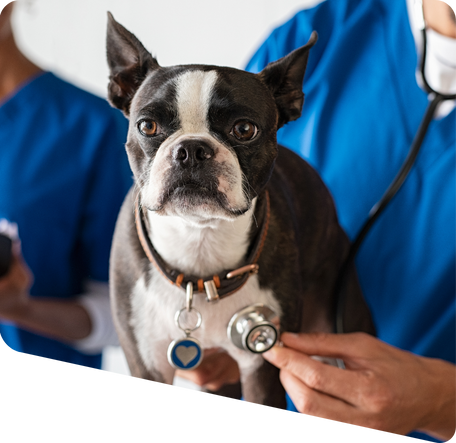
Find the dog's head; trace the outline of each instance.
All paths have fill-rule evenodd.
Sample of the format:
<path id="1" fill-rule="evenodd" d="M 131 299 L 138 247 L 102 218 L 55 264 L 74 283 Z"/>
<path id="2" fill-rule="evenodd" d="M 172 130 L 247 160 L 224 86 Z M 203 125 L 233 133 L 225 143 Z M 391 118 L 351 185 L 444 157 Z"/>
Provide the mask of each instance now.
<path id="1" fill-rule="evenodd" d="M 278 128 L 300 116 L 304 98 L 302 86 L 309 51 L 318 38 L 314 32 L 308 43 L 276 62 L 269 64 L 259 75 L 231 68 L 201 65 L 161 67 L 136 37 L 118 23 L 108 13 L 107 52 L 110 75 L 108 97 L 111 104 L 123 111 L 130 121 L 127 145 L 129 159 L 137 184 L 140 188 L 142 205 L 158 214 L 179 216 L 202 223 L 215 219 L 232 219 L 246 212 L 250 207 L 252 199 L 262 191 L 270 177 L 277 154 L 276 133 Z"/>

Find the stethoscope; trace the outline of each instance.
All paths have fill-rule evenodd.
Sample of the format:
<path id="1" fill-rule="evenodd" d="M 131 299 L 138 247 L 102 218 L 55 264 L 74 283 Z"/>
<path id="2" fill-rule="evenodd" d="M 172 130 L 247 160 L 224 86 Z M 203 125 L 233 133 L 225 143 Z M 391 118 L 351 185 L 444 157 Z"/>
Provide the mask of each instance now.
<path id="1" fill-rule="evenodd" d="M 430 124 L 434 117 L 439 104 L 447 100 L 456 100 L 456 94 L 442 94 L 431 87 L 427 81 L 425 72 L 427 47 L 426 24 L 424 19 L 423 4 L 422 0 L 416 0 L 415 5 L 417 9 L 418 24 L 423 40 L 423 52 L 421 58 L 420 69 L 423 82 L 423 88 L 428 95 L 429 103 L 417 131 L 406 157 L 396 176 L 380 199 L 369 212 L 367 219 L 351 244 L 349 252 L 336 281 L 335 292 L 337 303 L 336 307 L 335 332 L 340 334 L 345 332 L 343 316 L 346 293 L 343 291 L 352 266 L 357 253 L 366 236 L 376 221 L 403 185 L 417 157 L 426 135 Z M 253 350 L 246 343 L 246 338 L 251 328 L 258 324 L 265 325 L 265 315 L 258 315 L 257 310 L 253 306 L 245 309 L 241 316 L 234 316 L 230 324 L 229 335 L 233 342 L 240 348 L 247 350 Z M 335 359 L 335 364 L 344 369 L 343 360 Z M 235 326 L 240 317 L 245 328 Z M 270 340 L 268 350 L 277 340 Z M 247 313 L 251 315 L 250 322 L 246 318 Z M 264 352 L 263 348 L 260 352 Z"/>
<path id="2" fill-rule="evenodd" d="M 345 300 L 345 294 L 342 290 L 350 268 L 361 245 L 367 234 L 375 222 L 403 185 L 417 157 L 430 124 L 435 114 L 438 105 L 444 101 L 456 99 L 456 94 L 443 94 L 433 89 L 429 84 L 426 78 L 425 69 L 427 45 L 426 29 L 422 4 L 422 1 L 417 1 L 417 8 L 420 30 L 423 42 L 423 50 L 420 64 L 420 68 L 423 84 L 423 88 L 428 95 L 429 102 L 408 153 L 398 173 L 391 183 L 382 197 L 372 208 L 369 213 L 366 221 L 352 243 L 346 260 L 340 272 L 336 287 L 336 292 L 338 301 L 337 305 L 335 329 L 337 333 L 344 333 L 344 328 L 343 315 Z"/>
<path id="3" fill-rule="evenodd" d="M 403 185 L 417 157 L 431 122 L 438 106 L 443 101 L 456 99 L 456 94 L 443 94 L 432 88 L 427 81 L 425 72 L 427 41 L 422 2 L 418 0 L 419 25 L 423 41 L 423 50 L 420 63 L 420 67 L 423 83 L 423 88 L 428 95 L 429 102 L 408 153 L 396 176 L 378 202 L 372 207 L 364 224 L 350 246 L 349 252 L 336 282 L 335 292 L 337 301 L 335 325 L 335 333 L 345 333 L 343 316 L 345 301 L 345 293 L 343 289 L 357 253 L 366 236 L 376 221 Z M 271 348 L 279 338 L 277 320 L 277 316 L 271 308 L 263 305 L 252 305 L 235 314 L 232 318 L 228 327 L 228 335 L 233 343 L 239 348 L 256 353 L 262 353 Z M 338 359 L 335 363 L 340 367 L 344 367 L 343 362 Z"/>

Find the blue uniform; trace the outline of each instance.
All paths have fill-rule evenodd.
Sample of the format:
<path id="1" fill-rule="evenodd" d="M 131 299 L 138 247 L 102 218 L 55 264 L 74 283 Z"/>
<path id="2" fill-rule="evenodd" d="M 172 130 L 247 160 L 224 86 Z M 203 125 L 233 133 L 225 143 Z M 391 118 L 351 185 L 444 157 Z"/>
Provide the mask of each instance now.
<path id="1" fill-rule="evenodd" d="M 124 147 L 127 129 L 127 120 L 120 112 L 111 108 L 105 101 L 67 83 L 50 73 L 44 73 L 31 80 L 0 105 L 0 216 L 18 224 L 24 258 L 34 275 L 34 282 L 30 292 L 33 297 L 71 298 L 83 292 L 83 282 L 88 279 L 107 282 L 110 247 L 116 218 L 124 197 L 133 181 Z M 10 324 L 0 324 L 0 332 L 4 341 L 15 350 L 32 354 L 97 368 L 101 367 L 101 355 L 86 355 L 64 344 L 17 328 Z"/>
<path id="2" fill-rule="evenodd" d="M 333 195 L 341 224 L 352 240 L 367 218 L 369 210 L 380 198 L 400 168 L 427 106 L 427 96 L 418 86 L 415 76 L 417 57 L 405 1 L 375 0 L 329 0 L 311 9 L 300 12 L 282 26 L 274 30 L 249 63 L 247 70 L 258 72 L 268 63 L 305 44 L 312 30 L 318 31 L 319 40 L 311 51 L 304 83 L 305 101 L 302 117 L 279 130 L 278 141 L 304 157 L 317 169 Z M 420 355 L 455 361 L 455 109 L 447 117 L 432 122 L 415 165 L 402 188 L 370 231 L 359 251 L 356 262 L 363 293 L 371 310 L 379 338 L 393 345 Z"/>

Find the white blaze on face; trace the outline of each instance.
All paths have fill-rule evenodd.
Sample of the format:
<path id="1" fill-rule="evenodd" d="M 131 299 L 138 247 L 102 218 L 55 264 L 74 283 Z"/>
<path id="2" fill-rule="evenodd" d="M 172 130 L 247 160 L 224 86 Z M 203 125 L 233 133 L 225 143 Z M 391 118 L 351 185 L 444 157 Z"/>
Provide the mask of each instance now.
<path id="1" fill-rule="evenodd" d="M 192 134 L 209 133 L 208 120 L 208 114 L 212 92 L 217 79 L 217 75 L 215 71 L 188 71 L 177 78 L 177 100 L 178 112 L 181 124 L 182 132 Z"/>
<path id="2" fill-rule="evenodd" d="M 205 71 L 193 70 L 184 73 L 175 78 L 177 109 L 180 125 L 179 130 L 166 139 L 157 152 L 151 167 L 149 181 L 143 192 L 143 200 L 148 208 L 157 208 L 162 196 L 168 192 L 165 186 L 172 171 L 173 159 L 173 149 L 177 144 L 189 139 L 195 138 L 204 140 L 214 149 L 214 155 L 209 161 L 222 165 L 218 179 L 218 190 L 226 195 L 231 210 L 240 210 L 246 207 L 247 201 L 242 188 L 242 172 L 237 158 L 233 152 L 212 136 L 210 132 L 208 116 L 211 99 L 217 79 L 217 71 Z M 219 215 L 224 218 L 224 211 L 212 204 L 207 208 L 195 208 L 195 215 L 215 217 Z M 176 214 L 172 207 L 167 209 L 166 213 Z"/>

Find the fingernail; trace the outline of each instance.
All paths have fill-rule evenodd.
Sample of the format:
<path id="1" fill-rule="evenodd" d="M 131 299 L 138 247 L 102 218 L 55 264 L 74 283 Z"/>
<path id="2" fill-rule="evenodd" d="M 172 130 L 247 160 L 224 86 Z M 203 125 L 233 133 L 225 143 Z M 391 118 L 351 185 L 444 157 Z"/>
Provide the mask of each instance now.
<path id="1" fill-rule="evenodd" d="M 288 338 L 286 337 L 293 338 L 298 338 L 299 336 L 299 334 L 297 333 L 288 332 L 284 332 L 281 334 L 281 338 L 282 337 Z"/>
<path id="2" fill-rule="evenodd" d="M 268 361 L 271 361 L 275 359 L 276 355 L 276 348 L 275 346 L 266 352 L 262 354 L 264 358 Z"/>

